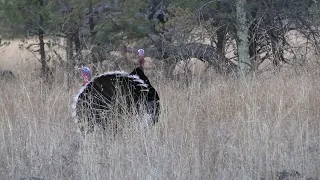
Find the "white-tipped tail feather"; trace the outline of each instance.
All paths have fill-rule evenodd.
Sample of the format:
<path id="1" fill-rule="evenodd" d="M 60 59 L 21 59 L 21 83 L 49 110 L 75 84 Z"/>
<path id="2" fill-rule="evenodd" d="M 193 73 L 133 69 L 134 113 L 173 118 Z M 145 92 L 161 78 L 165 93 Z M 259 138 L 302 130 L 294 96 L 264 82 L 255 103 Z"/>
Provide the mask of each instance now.
<path id="1" fill-rule="evenodd" d="M 71 114 L 74 119 L 76 123 L 78 123 L 77 114 L 77 105 L 79 97 L 87 87 L 87 86 L 93 82 L 98 78 L 100 78 L 104 76 L 111 76 L 122 77 L 126 77 L 134 82 L 138 82 L 137 86 L 141 86 L 146 88 L 141 90 L 144 91 L 148 92 L 148 84 L 145 83 L 139 76 L 135 75 L 130 75 L 129 73 L 122 71 L 114 71 L 112 72 L 106 72 L 98 76 L 96 76 L 90 81 L 83 86 L 74 97 L 73 100 L 73 102 L 71 106 L 72 107 L 71 112 Z"/>

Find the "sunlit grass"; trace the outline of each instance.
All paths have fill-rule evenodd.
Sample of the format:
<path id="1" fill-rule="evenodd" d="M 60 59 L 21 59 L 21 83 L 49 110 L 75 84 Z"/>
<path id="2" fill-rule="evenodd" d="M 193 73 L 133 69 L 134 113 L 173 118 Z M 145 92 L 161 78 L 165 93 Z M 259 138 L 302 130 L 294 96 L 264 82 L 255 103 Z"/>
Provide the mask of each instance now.
<path id="1" fill-rule="evenodd" d="M 206 81 L 193 81 L 188 87 L 182 85 L 182 81 L 178 82 L 164 79 L 160 76 L 150 78 L 160 95 L 162 106 L 160 121 L 154 128 L 149 129 L 133 127 L 124 129 L 120 136 L 113 140 L 104 135 L 100 129 L 83 139 L 71 117 L 70 111 L 72 100 L 81 84 L 77 85 L 71 90 L 67 90 L 65 86 L 56 82 L 51 89 L 42 83 L 36 78 L 26 73 L 19 76 L 16 82 L 0 83 L 0 179 L 17 179 L 30 176 L 48 179 L 262 179 L 275 179 L 283 171 L 297 171 L 304 178 L 310 177 L 315 179 L 319 177 L 319 147 L 320 131 L 319 127 L 320 87 L 320 78 L 316 75 L 279 75 L 266 78 L 255 78 L 244 80 L 238 80 L 216 77 Z"/>

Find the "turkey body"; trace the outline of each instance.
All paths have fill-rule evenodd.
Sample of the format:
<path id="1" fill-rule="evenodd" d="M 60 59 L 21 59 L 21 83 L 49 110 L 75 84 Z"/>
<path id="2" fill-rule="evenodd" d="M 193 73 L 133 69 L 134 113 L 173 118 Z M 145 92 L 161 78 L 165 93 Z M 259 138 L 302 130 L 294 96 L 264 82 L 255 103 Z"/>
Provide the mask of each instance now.
<path id="1" fill-rule="evenodd" d="M 152 122 L 154 125 L 157 121 L 158 122 L 160 111 L 160 99 L 158 93 L 155 89 L 151 84 L 149 80 L 145 74 L 142 67 L 137 67 L 129 74 L 131 75 L 135 75 L 139 77 L 148 85 L 148 89 L 147 96 L 145 102 L 146 109 L 148 114 L 151 114 Z"/>
<path id="2" fill-rule="evenodd" d="M 153 124 L 158 121 L 160 107 L 158 94 L 154 88 L 151 85 L 148 79 L 144 74 L 144 73 L 136 68 L 132 73 L 120 72 L 118 71 L 105 73 L 94 78 L 82 87 L 74 99 L 72 107 L 73 108 L 72 115 L 76 120 L 80 127 L 80 130 L 83 134 L 93 132 L 95 124 L 101 124 L 104 130 L 108 127 L 112 127 L 113 129 L 117 129 L 117 123 L 114 123 L 115 119 L 119 119 L 114 115 L 123 115 L 124 113 L 145 112 L 150 115 L 151 115 Z M 147 111 L 141 111 L 141 109 L 145 110 Z"/>

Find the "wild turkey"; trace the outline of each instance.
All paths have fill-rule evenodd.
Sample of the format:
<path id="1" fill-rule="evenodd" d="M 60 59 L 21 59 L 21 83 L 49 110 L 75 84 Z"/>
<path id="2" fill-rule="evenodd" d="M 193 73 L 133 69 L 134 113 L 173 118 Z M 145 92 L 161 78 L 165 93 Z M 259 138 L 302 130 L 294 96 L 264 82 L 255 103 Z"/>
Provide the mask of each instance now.
<path id="1" fill-rule="evenodd" d="M 0 80 L 11 80 L 15 79 L 15 77 L 13 73 L 11 72 L 13 71 L 5 70 L 0 70 Z"/>
<path id="2" fill-rule="evenodd" d="M 135 111 L 140 112 L 141 108 L 147 111 L 141 111 L 147 113 L 150 117 L 151 123 L 154 124 L 158 121 L 160 106 L 158 93 L 152 86 L 149 80 L 144 73 L 143 69 L 144 61 L 144 53 L 143 49 L 138 49 L 139 61 L 139 67 L 136 68 L 130 73 L 118 71 L 104 73 L 91 79 L 91 70 L 87 67 L 79 68 L 84 81 L 83 87 L 79 90 L 78 94 L 74 97 L 72 116 L 75 117 L 80 126 L 80 131 L 85 134 L 85 129 L 88 128 L 87 133 L 94 131 L 94 124 L 101 124 L 104 130 L 113 122 L 112 114 L 116 109 L 118 112 L 130 112 Z"/>

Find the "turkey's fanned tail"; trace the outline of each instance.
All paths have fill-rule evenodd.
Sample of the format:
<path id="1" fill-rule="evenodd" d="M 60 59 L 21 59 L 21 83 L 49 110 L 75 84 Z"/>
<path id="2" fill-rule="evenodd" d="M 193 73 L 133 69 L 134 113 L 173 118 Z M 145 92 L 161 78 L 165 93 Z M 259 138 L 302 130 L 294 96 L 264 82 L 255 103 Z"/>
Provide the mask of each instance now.
<path id="1" fill-rule="evenodd" d="M 114 81 L 124 81 L 126 82 L 128 86 L 132 86 L 135 94 L 136 96 L 140 96 L 139 92 L 140 93 L 145 94 L 149 92 L 149 85 L 142 80 L 138 75 L 133 75 L 126 72 L 120 71 L 116 71 L 112 72 L 107 72 L 95 77 L 80 89 L 77 94 L 73 99 L 72 107 L 72 111 L 71 114 L 77 124 L 79 120 L 78 114 L 80 113 L 79 100 L 84 101 L 86 101 L 89 96 L 89 95 L 93 95 L 97 97 L 93 97 L 95 101 L 99 101 L 101 102 L 93 102 L 91 101 L 90 103 L 95 103 L 103 107 L 101 104 L 102 99 L 109 99 L 114 95 L 112 91 L 115 89 L 115 84 L 111 82 Z M 92 108 L 92 106 L 88 107 L 86 108 Z M 106 106 L 104 106 L 104 108 L 109 108 Z M 104 96 L 110 96 L 108 97 L 102 97 Z M 91 99 L 92 100 L 92 96 Z"/>

